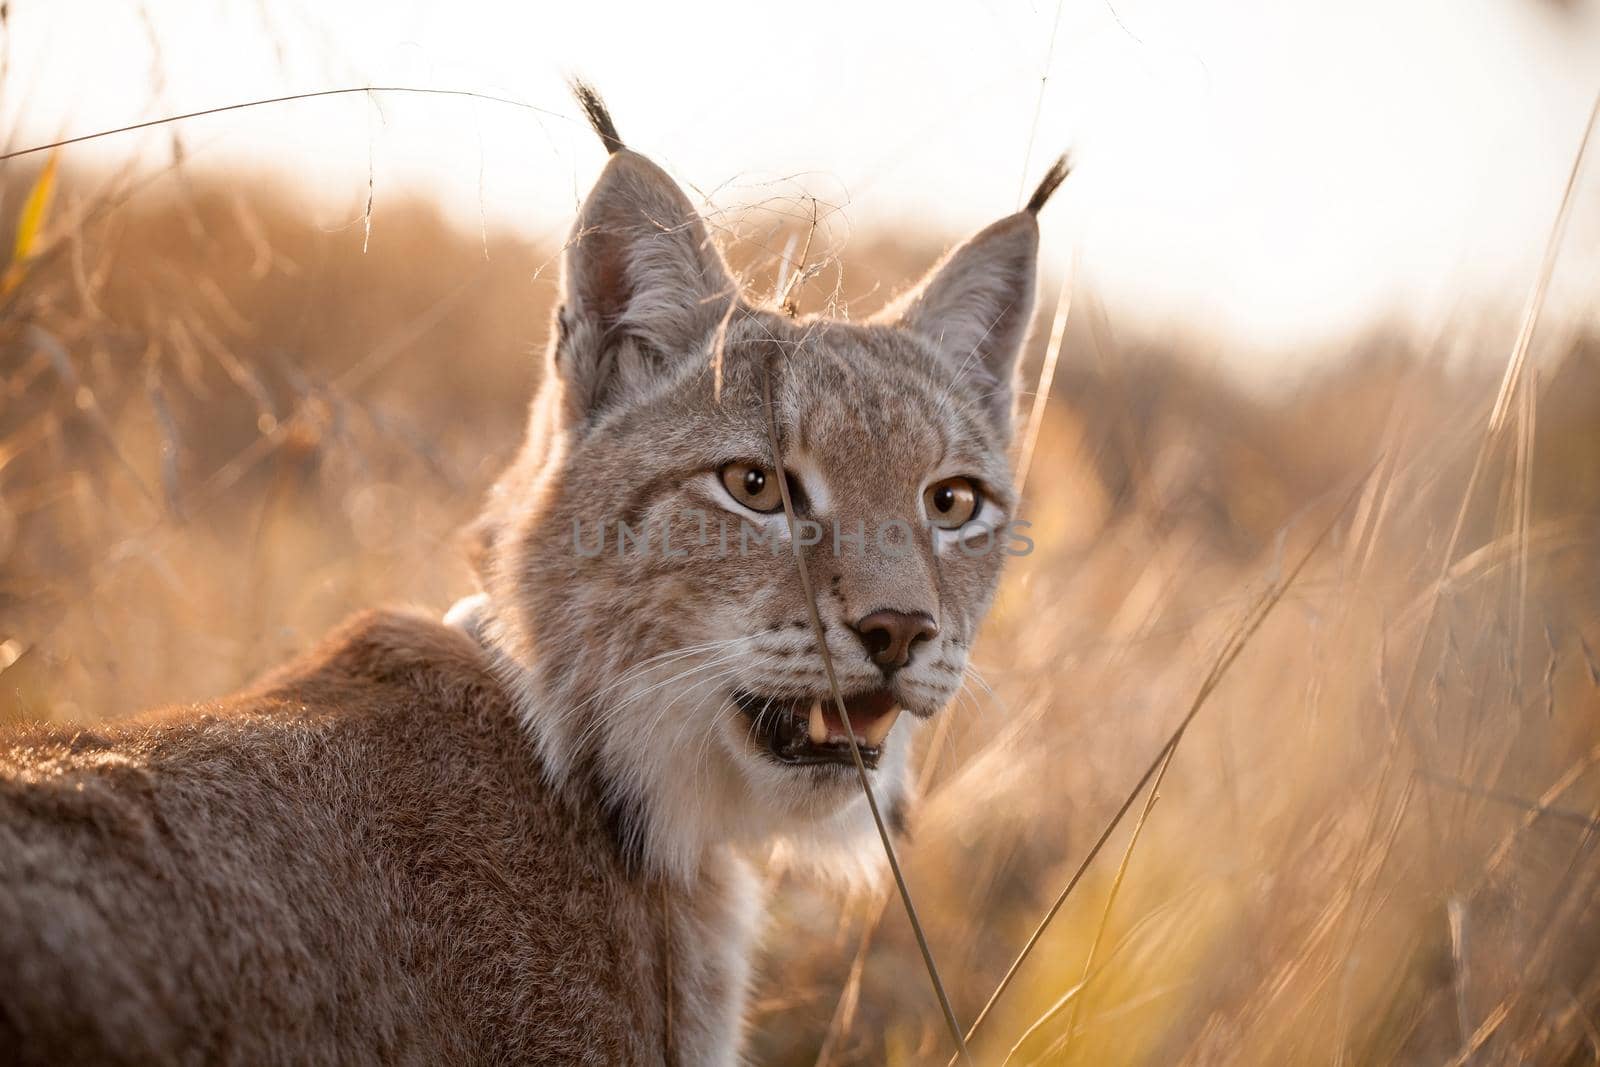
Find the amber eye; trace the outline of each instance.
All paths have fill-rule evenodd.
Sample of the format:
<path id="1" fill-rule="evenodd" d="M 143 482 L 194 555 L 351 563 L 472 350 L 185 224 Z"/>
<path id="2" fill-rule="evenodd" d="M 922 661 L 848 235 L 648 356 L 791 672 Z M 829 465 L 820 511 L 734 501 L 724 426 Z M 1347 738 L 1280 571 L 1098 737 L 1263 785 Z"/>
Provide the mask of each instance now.
<path id="1" fill-rule="evenodd" d="M 956 477 L 937 482 L 924 491 L 924 503 L 929 519 L 935 526 L 947 529 L 956 529 L 970 521 L 978 511 L 981 501 L 981 494 L 973 482 L 966 478 Z"/>
<path id="2" fill-rule="evenodd" d="M 782 509 L 782 496 L 776 476 L 767 469 L 750 464 L 736 462 L 724 466 L 720 473 L 723 486 L 736 502 L 757 512 L 774 512 Z"/>

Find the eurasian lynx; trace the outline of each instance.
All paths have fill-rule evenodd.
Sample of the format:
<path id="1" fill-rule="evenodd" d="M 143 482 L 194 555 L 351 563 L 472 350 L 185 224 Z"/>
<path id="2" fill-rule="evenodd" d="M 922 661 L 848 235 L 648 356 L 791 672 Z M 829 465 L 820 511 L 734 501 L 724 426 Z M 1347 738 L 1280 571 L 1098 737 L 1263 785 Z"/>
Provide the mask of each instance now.
<path id="1" fill-rule="evenodd" d="M 873 787 L 894 823 L 905 819 L 913 733 L 957 692 L 975 630 L 994 592 L 1016 504 L 1008 472 L 1013 370 L 1033 312 L 1038 210 L 1066 173 L 1058 163 L 1027 206 L 966 242 L 891 309 L 867 323 L 798 318 L 743 298 L 691 203 L 659 167 L 623 145 L 597 97 L 580 86 L 580 99 L 611 154 L 565 251 L 562 302 L 524 450 L 493 490 L 477 530 L 483 591 L 439 623 L 411 613 L 368 614 L 242 696 L 84 734 L 38 728 L 0 741 L 0 1042 L 12 1062 L 419 1063 L 729 1063 L 736 1060 L 756 903 L 748 858 L 774 848 L 825 869 L 870 866 L 879 856 L 842 723 L 834 711 L 797 574 L 762 394 L 766 388 L 829 652 Z"/>

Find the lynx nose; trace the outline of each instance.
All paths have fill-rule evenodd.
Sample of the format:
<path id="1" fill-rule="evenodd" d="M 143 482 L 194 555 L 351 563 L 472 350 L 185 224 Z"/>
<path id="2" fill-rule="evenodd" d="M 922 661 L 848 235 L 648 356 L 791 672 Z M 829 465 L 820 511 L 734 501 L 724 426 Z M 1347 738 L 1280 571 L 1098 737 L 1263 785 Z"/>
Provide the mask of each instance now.
<path id="1" fill-rule="evenodd" d="M 932 639 L 940 632 L 933 619 L 925 613 L 908 613 L 890 610 L 879 610 L 856 621 L 855 628 L 873 662 L 888 671 L 903 667 L 909 662 L 913 648 L 919 642 Z"/>

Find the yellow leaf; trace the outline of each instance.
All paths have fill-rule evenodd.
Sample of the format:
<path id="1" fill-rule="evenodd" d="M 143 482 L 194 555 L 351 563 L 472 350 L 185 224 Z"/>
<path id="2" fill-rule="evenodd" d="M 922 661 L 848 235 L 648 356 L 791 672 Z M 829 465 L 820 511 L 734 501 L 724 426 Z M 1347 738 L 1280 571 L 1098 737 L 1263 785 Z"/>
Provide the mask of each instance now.
<path id="1" fill-rule="evenodd" d="M 20 263 L 30 256 L 48 210 L 54 187 L 59 155 L 58 151 L 52 152 L 34 183 L 20 215 L 13 255 L 13 263 Z"/>
<path id="2" fill-rule="evenodd" d="M 20 283 L 25 272 L 25 263 L 32 254 L 47 214 L 54 188 L 59 155 L 58 151 L 52 153 L 36 179 L 23 206 L 19 218 L 11 263 L 0 279 L 0 296 L 7 294 Z"/>

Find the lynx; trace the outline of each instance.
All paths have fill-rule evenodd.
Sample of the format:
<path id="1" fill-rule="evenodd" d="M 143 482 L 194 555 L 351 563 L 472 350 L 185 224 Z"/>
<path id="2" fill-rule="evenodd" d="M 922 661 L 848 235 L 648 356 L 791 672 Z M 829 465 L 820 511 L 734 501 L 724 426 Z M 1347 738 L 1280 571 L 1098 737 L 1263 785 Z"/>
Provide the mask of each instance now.
<path id="1" fill-rule="evenodd" d="M 564 250 L 561 300 L 524 448 L 492 490 L 473 536 L 482 589 L 440 621 L 405 611 L 364 614 L 243 694 L 81 733 L 36 726 L 0 740 L 0 1051 L 15 1063 L 736 1063 L 758 904 L 751 864 L 775 853 L 829 872 L 872 869 L 880 857 L 850 741 L 891 824 L 904 825 L 914 734 L 955 695 L 1006 554 L 989 547 L 1016 512 L 1008 465 L 1014 370 L 1033 312 L 1039 209 L 1066 174 L 1058 163 L 1024 209 L 981 231 L 871 322 L 800 317 L 742 295 L 695 208 L 661 168 L 624 145 L 598 96 L 580 86 L 580 101 L 610 155 Z M 832 701 L 810 608 L 795 577 L 801 551 L 852 734 Z"/>

